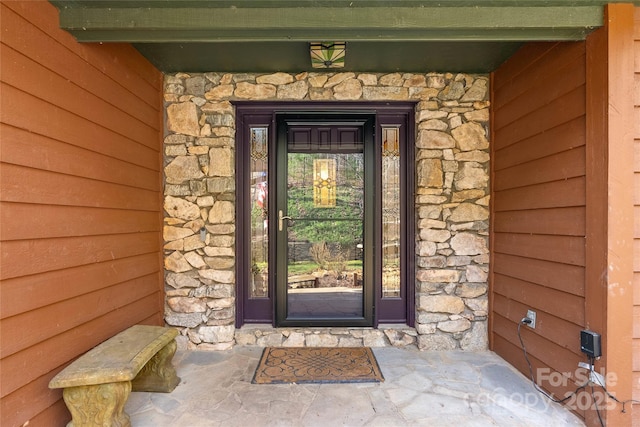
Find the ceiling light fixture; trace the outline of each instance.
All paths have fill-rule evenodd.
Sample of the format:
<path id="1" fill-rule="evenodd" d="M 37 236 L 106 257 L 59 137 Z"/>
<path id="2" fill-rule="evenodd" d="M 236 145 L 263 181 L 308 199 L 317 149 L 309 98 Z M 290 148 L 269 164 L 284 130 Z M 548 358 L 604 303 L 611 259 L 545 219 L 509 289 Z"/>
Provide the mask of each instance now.
<path id="1" fill-rule="evenodd" d="M 346 47 L 346 42 L 311 42 L 310 47 L 311 62 L 313 68 L 343 68 L 345 63 Z"/>

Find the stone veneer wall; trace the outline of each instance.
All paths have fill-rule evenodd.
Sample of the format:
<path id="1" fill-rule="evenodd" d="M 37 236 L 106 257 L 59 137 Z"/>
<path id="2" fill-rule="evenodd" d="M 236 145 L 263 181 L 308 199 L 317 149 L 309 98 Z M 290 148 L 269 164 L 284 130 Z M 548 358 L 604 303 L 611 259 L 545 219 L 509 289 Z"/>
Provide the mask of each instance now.
<path id="1" fill-rule="evenodd" d="M 181 73 L 165 76 L 166 131 L 165 148 L 165 213 L 166 323 L 182 329 L 181 344 L 187 348 L 227 349 L 236 343 L 266 345 L 416 345 L 424 350 L 477 350 L 487 348 L 487 307 L 489 187 L 488 182 L 489 142 L 487 138 L 489 120 L 488 79 L 485 75 L 437 74 L 305 73 L 295 75 L 280 73 L 261 75 L 257 74 Z M 416 101 L 416 194 L 415 205 L 417 222 L 416 251 L 416 328 L 293 328 L 279 329 L 252 326 L 235 329 L 235 280 L 234 276 L 235 196 L 234 157 L 235 115 L 231 100 L 303 100 Z"/>

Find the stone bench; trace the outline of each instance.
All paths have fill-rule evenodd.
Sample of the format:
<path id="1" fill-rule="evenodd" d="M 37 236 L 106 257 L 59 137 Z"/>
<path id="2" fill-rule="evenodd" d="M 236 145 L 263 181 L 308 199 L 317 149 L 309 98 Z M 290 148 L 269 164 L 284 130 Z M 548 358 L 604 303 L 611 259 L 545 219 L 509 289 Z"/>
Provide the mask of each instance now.
<path id="1" fill-rule="evenodd" d="M 292 289 L 296 289 L 300 287 L 303 288 L 308 288 L 317 287 L 317 278 L 312 275 L 301 275 L 297 276 L 290 276 L 288 279 L 288 287 Z"/>
<path id="2" fill-rule="evenodd" d="M 127 427 L 131 426 L 129 417 L 123 409 L 131 391 L 170 392 L 177 386 L 180 381 L 171 362 L 177 347 L 175 338 L 178 334 L 177 329 L 155 326 L 135 325 L 104 342 L 81 356 L 56 375 L 49 383 L 49 388 L 63 388 L 63 398 L 72 416 L 72 420 L 66 427 L 110 426 Z"/>

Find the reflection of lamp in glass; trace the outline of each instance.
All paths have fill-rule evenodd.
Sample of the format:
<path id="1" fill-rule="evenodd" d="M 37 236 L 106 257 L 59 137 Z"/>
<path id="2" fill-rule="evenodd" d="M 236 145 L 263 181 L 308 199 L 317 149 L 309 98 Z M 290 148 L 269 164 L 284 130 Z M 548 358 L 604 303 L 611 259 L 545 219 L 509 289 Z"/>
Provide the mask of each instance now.
<path id="1" fill-rule="evenodd" d="M 399 156 L 399 128 L 395 127 L 383 127 L 383 145 L 382 156 Z"/>
<path id="2" fill-rule="evenodd" d="M 345 63 L 346 46 L 346 42 L 314 42 L 310 44 L 310 51 L 312 66 L 314 68 L 343 68 Z"/>
<path id="3" fill-rule="evenodd" d="M 313 168 L 313 173 L 314 179 L 313 183 L 314 187 L 314 206 L 319 207 L 336 207 L 336 190 L 335 186 L 336 164 L 335 159 L 314 159 Z"/>

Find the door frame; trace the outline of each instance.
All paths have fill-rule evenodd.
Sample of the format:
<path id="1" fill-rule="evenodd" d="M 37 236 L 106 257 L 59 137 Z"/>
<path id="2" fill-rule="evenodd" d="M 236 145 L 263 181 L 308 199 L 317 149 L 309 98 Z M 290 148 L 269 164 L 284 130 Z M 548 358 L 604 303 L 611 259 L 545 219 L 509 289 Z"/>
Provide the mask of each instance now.
<path id="1" fill-rule="evenodd" d="M 374 293 L 375 311 L 372 326 L 377 327 L 378 323 L 392 323 L 415 326 L 415 231 L 416 227 L 415 198 L 415 102 L 346 102 L 334 101 L 300 102 L 232 101 L 236 111 L 236 216 L 237 220 L 236 237 L 236 327 L 240 327 L 246 323 L 253 324 L 269 323 L 276 327 L 276 314 L 275 297 L 276 287 L 275 274 L 270 274 L 268 285 L 270 298 L 250 299 L 245 286 L 251 281 L 250 246 L 250 219 L 248 213 L 251 206 L 250 181 L 249 174 L 244 172 L 250 170 L 248 150 L 249 135 L 247 131 L 248 124 L 269 127 L 269 153 L 273 153 L 277 142 L 276 117 L 283 114 L 315 113 L 319 114 L 375 114 L 374 133 L 375 146 L 381 145 L 381 127 L 401 125 L 403 138 L 402 165 L 403 197 L 401 201 L 402 235 L 401 280 L 404 290 L 403 299 L 382 298 L 379 286 L 375 286 Z M 269 218 L 276 218 L 276 195 L 274 191 L 268 193 Z M 378 197 L 373 215 L 376 233 L 380 235 L 382 218 L 374 215 L 382 209 Z M 269 245 L 269 266 L 275 266 L 276 245 Z M 269 171 L 275 171 L 275 156 L 269 155 Z M 385 306 L 388 312 L 398 313 L 383 318 L 378 316 Z M 375 187 L 380 189 L 381 175 L 375 173 Z M 375 277 L 382 274 L 381 263 L 376 262 Z M 380 257 L 381 249 L 376 245 L 375 257 Z M 376 163 L 380 155 L 376 153 Z"/>

